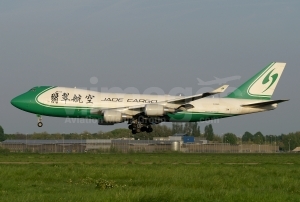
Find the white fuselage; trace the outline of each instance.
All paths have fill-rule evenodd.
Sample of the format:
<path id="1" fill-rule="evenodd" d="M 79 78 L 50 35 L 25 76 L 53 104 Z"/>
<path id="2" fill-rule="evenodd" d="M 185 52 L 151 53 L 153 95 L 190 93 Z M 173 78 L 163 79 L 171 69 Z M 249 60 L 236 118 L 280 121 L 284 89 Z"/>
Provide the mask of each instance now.
<path id="1" fill-rule="evenodd" d="M 119 111 L 125 112 L 129 114 L 133 112 L 127 108 L 143 105 L 157 103 L 167 107 L 174 108 L 179 107 L 178 104 L 167 103 L 166 101 L 178 98 L 181 96 L 159 95 L 129 94 L 113 93 L 106 93 L 93 91 L 82 89 L 60 87 L 56 87 L 43 93 L 39 96 L 37 98 L 38 103 L 49 106 L 56 107 L 74 107 L 102 109 L 116 109 Z M 212 98 L 204 98 L 189 102 L 194 107 L 186 111 L 191 112 L 220 113 L 238 115 L 259 112 L 271 110 L 276 108 L 277 104 L 259 108 L 243 107 L 240 105 L 259 102 L 262 100 L 237 99 L 229 98 L 221 98 L 216 97 Z M 56 100 L 55 97 L 56 93 L 58 93 L 58 97 Z"/>

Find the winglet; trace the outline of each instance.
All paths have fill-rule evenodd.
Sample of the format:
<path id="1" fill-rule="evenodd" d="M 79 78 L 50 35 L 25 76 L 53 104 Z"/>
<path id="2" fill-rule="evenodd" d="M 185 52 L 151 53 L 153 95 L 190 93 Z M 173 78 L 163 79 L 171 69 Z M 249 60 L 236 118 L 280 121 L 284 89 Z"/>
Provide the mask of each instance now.
<path id="1" fill-rule="evenodd" d="M 224 85 L 210 92 L 203 93 L 202 96 L 203 97 L 205 97 L 217 94 L 222 93 L 230 86 L 228 85 Z"/>
<path id="2" fill-rule="evenodd" d="M 216 94 L 217 93 L 222 93 L 230 86 L 228 85 L 224 85 L 220 87 L 211 92 L 212 93 Z"/>

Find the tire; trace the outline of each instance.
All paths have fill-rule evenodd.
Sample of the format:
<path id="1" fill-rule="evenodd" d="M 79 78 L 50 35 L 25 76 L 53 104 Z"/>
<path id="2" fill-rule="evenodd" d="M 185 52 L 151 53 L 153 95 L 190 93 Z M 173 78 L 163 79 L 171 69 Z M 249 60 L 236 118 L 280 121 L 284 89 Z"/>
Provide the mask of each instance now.
<path id="1" fill-rule="evenodd" d="M 144 126 L 141 128 L 141 132 L 143 132 L 147 131 L 147 127 Z"/>
<path id="2" fill-rule="evenodd" d="M 150 133 L 154 130 L 152 128 L 148 128 L 147 131 L 147 133 Z"/>

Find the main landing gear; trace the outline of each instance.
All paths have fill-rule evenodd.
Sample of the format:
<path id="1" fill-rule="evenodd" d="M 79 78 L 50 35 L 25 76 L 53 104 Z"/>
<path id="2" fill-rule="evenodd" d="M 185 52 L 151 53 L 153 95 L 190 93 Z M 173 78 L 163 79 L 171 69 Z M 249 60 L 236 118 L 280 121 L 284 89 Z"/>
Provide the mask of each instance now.
<path id="1" fill-rule="evenodd" d="M 43 125 L 42 121 L 42 117 L 39 115 L 37 115 L 38 119 L 37 127 L 38 125 L 38 127 L 42 127 Z"/>
<path id="2" fill-rule="evenodd" d="M 138 117 L 136 117 L 128 122 L 128 124 L 131 124 L 127 127 L 132 131 L 132 134 L 141 133 L 139 132 L 144 132 L 151 133 L 153 130 L 151 126 L 153 124 L 159 122 L 154 122 L 154 123 L 149 120 L 148 117 L 140 116 Z"/>
<path id="3" fill-rule="evenodd" d="M 147 125 L 135 124 L 133 123 L 128 126 L 128 127 L 131 131 L 132 129 L 132 134 L 141 133 L 139 132 L 144 132 L 151 133 L 153 130 L 151 126 L 152 125 Z"/>

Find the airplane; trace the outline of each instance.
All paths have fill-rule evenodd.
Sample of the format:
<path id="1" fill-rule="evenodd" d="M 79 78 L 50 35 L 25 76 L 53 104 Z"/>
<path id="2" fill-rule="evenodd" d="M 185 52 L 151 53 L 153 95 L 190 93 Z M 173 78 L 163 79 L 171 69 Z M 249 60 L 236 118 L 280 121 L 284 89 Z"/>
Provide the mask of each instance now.
<path id="1" fill-rule="evenodd" d="M 222 98 L 216 97 L 208 97 L 216 94 L 223 93 L 229 85 L 222 86 L 210 92 L 189 96 L 154 95 L 136 94 L 107 93 L 74 88 L 51 86 L 37 86 L 11 100 L 12 105 L 24 111 L 38 115 L 38 127 L 43 127 L 42 116 L 78 118 L 98 119 L 98 125 L 112 125 L 127 121 L 129 129 L 135 134 L 141 132 L 145 132 L 149 133 L 153 131 L 151 126 L 163 122 L 198 122 L 230 117 L 272 110 L 276 109 L 278 104 L 289 100 L 270 100 L 284 69 L 287 63 L 273 62 L 268 65 L 239 87 L 228 95 Z"/>
<path id="2" fill-rule="evenodd" d="M 214 76 L 215 80 L 207 81 L 206 82 L 204 81 L 199 78 L 197 78 L 198 81 L 198 85 L 207 85 L 205 86 L 209 85 L 220 84 L 218 85 L 224 84 L 230 81 L 237 80 L 238 80 L 242 77 L 240 76 L 230 76 L 232 77 L 221 78 L 215 77 Z"/>

